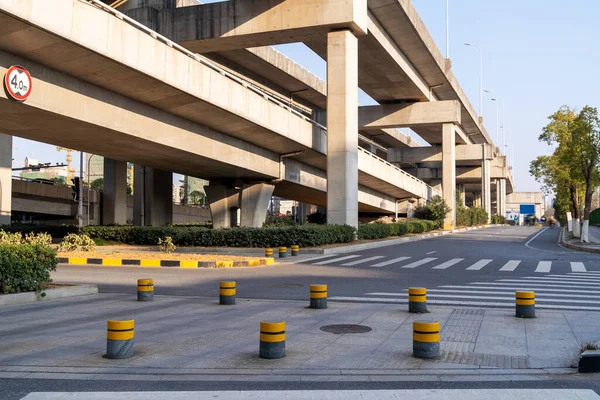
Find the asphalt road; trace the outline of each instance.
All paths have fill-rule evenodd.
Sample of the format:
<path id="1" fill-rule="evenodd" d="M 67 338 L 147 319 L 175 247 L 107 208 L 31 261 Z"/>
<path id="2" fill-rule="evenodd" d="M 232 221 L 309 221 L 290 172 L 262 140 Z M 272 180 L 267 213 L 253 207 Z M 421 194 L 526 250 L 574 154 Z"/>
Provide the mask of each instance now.
<path id="1" fill-rule="evenodd" d="M 391 294 L 406 293 L 407 287 L 420 286 L 431 289 L 446 285 L 461 286 L 479 282 L 490 283 L 507 279 L 516 281 L 502 284 L 519 286 L 522 279 L 556 279 L 553 275 L 562 276 L 571 273 L 581 274 L 577 269 L 583 267 L 587 271 L 600 271 L 600 255 L 576 252 L 557 246 L 559 229 L 549 229 L 518 227 L 495 227 L 353 253 L 324 256 L 316 260 L 314 255 L 289 258 L 275 266 L 254 268 L 216 269 L 200 269 L 196 270 L 160 268 L 80 266 L 61 265 L 53 275 L 55 282 L 98 284 L 100 292 L 135 293 L 137 278 L 154 278 L 156 295 L 197 296 L 218 296 L 218 282 L 231 279 L 237 282 L 238 298 L 306 300 L 310 284 L 325 283 L 329 285 L 329 297 L 360 297 L 369 298 L 368 293 L 388 293 L 387 297 L 394 298 Z M 541 262 L 544 272 L 535 272 Z M 412 268 L 405 268 L 425 261 L 430 261 Z M 374 267 L 382 263 L 390 263 L 384 266 Z M 552 281 L 539 283 L 551 285 Z"/>

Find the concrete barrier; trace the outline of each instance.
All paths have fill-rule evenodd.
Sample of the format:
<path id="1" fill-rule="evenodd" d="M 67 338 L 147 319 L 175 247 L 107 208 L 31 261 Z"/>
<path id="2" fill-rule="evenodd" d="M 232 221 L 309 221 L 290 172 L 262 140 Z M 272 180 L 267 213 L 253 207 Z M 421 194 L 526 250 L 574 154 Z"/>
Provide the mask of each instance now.
<path id="1" fill-rule="evenodd" d="M 236 282 L 232 281 L 227 282 L 220 282 L 220 298 L 219 305 L 235 305 L 236 301 Z"/>
<path id="2" fill-rule="evenodd" d="M 516 298 L 516 302 L 515 306 L 516 310 L 516 317 L 521 318 L 535 318 L 535 295 L 533 291 L 527 292 L 517 291 L 515 294 Z"/>
<path id="3" fill-rule="evenodd" d="M 286 332 L 285 334 L 286 325 L 285 321 L 277 322 L 270 322 L 260 321 L 260 338 L 259 357 L 266 359 L 279 359 L 285 357 L 285 346 Z"/>
<path id="4" fill-rule="evenodd" d="M 418 321 L 413 321 L 413 356 L 417 358 L 426 359 L 440 358 L 440 322 Z"/>
<path id="5" fill-rule="evenodd" d="M 132 357 L 134 353 L 134 320 L 125 320 L 123 321 L 107 320 L 107 347 L 106 356 L 110 359 L 123 359 Z"/>
<path id="6" fill-rule="evenodd" d="M 327 285 L 319 284 L 320 285 L 310 284 L 310 303 L 309 308 L 316 309 L 327 309 Z"/>
<path id="7" fill-rule="evenodd" d="M 154 293 L 154 283 L 153 279 L 138 279 L 137 284 L 137 301 L 153 301 Z"/>
<path id="8" fill-rule="evenodd" d="M 410 313 L 423 313 L 427 312 L 426 299 L 426 288 L 408 288 L 408 304 Z"/>

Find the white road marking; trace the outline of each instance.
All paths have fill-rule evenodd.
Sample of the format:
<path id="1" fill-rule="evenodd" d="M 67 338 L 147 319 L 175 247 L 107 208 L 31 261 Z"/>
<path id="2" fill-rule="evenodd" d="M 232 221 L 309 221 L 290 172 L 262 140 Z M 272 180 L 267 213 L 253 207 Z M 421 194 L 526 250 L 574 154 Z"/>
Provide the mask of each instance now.
<path id="1" fill-rule="evenodd" d="M 334 257 L 338 256 L 338 254 L 331 254 L 329 255 L 324 255 L 316 257 L 314 257 L 298 261 L 298 263 L 305 263 L 309 262 L 323 259 L 327 258 Z"/>
<path id="2" fill-rule="evenodd" d="M 267 391 L 210 391 L 136 392 L 35 392 L 29 394 L 21 400 L 60 400 L 67 399 L 90 400 L 184 400 L 217 398 L 223 400 L 269 400 L 292 399 L 331 400 L 343 399 L 350 400 L 376 399 L 381 400 L 414 399 L 443 400 L 465 399 L 510 400 L 541 400 L 554 399 L 577 400 L 596 400 L 600 398 L 593 390 L 583 389 L 537 389 L 417 389 L 383 390 L 294 390 L 285 391 L 281 390 Z"/>
<path id="3" fill-rule="evenodd" d="M 543 277 L 538 278 L 534 277 L 524 277 L 525 281 L 530 281 L 550 283 L 567 283 L 571 284 L 575 283 L 583 285 L 589 285 L 600 286 L 600 282 L 596 281 L 590 281 L 583 279 L 569 279 L 565 278 Z"/>
<path id="4" fill-rule="evenodd" d="M 467 268 L 467 270 L 480 270 L 494 260 L 491 259 L 483 259 L 481 260 Z"/>
<path id="5" fill-rule="evenodd" d="M 466 290 L 453 290 L 427 289 L 427 299 L 432 298 L 478 299 L 485 300 L 498 300 L 515 301 L 515 292 L 497 292 Z M 565 297 L 572 298 L 574 297 L 588 299 L 600 299 L 600 296 L 561 294 L 547 293 L 549 294 L 536 294 L 536 302 L 540 300 L 544 302 L 575 303 L 594 304 L 598 303 L 600 306 L 600 301 L 580 300 L 572 300 L 556 299 L 553 297 Z M 405 293 L 384 293 L 376 292 L 374 293 L 365 293 L 366 296 L 401 297 L 408 295 Z M 507 296 L 509 297 L 475 296 L 463 293 L 482 294 L 487 294 L 503 296 Z M 446 294 L 444 293 L 462 293 L 460 294 Z"/>
<path id="6" fill-rule="evenodd" d="M 369 266 L 372 267 L 377 268 L 382 267 L 393 264 L 410 259 L 412 257 L 400 257 L 393 259 L 376 264 Z"/>
<path id="7" fill-rule="evenodd" d="M 499 270 L 502 271 L 513 271 L 518 267 L 521 262 L 521 260 L 510 260 Z"/>
<path id="8" fill-rule="evenodd" d="M 532 238 L 525 244 L 525 246 L 530 248 L 532 248 L 528 245 L 534 240 L 540 235 L 548 229 L 549 228 L 546 228 L 542 230 Z"/>
<path id="9" fill-rule="evenodd" d="M 569 288 L 581 288 L 581 286 L 577 285 L 559 284 L 557 281 L 557 284 L 552 284 L 540 283 L 533 281 L 526 283 L 520 283 L 523 281 L 513 280 L 512 282 L 519 282 L 517 283 L 504 283 L 490 282 L 492 283 L 486 282 L 475 282 L 471 284 L 480 285 L 486 285 L 509 286 L 526 286 L 526 288 L 534 289 L 536 287 L 549 287 L 562 288 L 560 287 Z M 512 280 L 507 280 L 508 282 Z"/>
<path id="10" fill-rule="evenodd" d="M 550 272 L 552 263 L 551 261 L 540 261 L 535 271 L 535 272 L 542 273 L 546 273 Z"/>
<path id="11" fill-rule="evenodd" d="M 574 294 L 583 292 L 576 290 L 571 290 L 570 293 L 543 293 L 539 290 L 536 290 L 536 299 L 543 298 L 544 300 L 548 300 L 546 296 L 560 297 L 577 298 L 596 299 L 600 299 L 600 292 L 590 292 L 598 295 L 592 295 Z M 471 287 L 469 291 L 461 290 L 437 289 L 427 289 L 427 295 L 431 297 L 429 293 L 464 293 L 466 292 L 474 294 L 483 294 L 500 295 L 504 295 L 515 296 L 515 291 L 506 292 L 502 292 L 487 290 L 471 290 Z"/>
<path id="12" fill-rule="evenodd" d="M 410 264 L 404 266 L 401 268 L 415 268 L 417 267 L 433 261 L 437 259 L 438 258 L 427 258 L 420 260 Z"/>
<path id="13" fill-rule="evenodd" d="M 437 288 L 466 289 L 472 289 L 499 290 L 521 290 L 524 289 L 519 287 L 513 286 L 503 287 L 493 287 L 482 285 L 473 286 L 465 285 L 444 285 Z M 559 289 L 543 288 L 537 286 L 530 288 L 537 292 L 553 292 L 576 293 L 581 293 L 600 294 L 600 290 L 593 290 L 569 289 Z M 434 290 L 433 288 L 428 290 Z M 461 292 L 465 292 L 462 289 Z"/>
<path id="14" fill-rule="evenodd" d="M 438 252 L 436 251 L 432 251 L 427 253 L 426 254 L 426 255 L 430 255 Z"/>
<path id="15" fill-rule="evenodd" d="M 556 280 L 536 279 L 532 279 L 525 281 L 530 283 L 525 284 L 536 284 L 540 283 L 545 284 L 554 284 L 561 283 L 574 284 L 586 286 L 595 286 L 600 287 L 600 283 L 583 282 L 575 281 L 564 281 Z M 524 282 L 523 280 L 519 280 L 504 279 L 499 281 L 503 282 Z"/>
<path id="16" fill-rule="evenodd" d="M 434 267 L 431 269 L 446 269 L 462 261 L 464 261 L 464 258 L 455 258 L 448 261 Z"/>
<path id="17" fill-rule="evenodd" d="M 344 266 L 352 266 L 357 265 L 368 262 L 383 258 L 385 257 L 383 256 L 374 256 L 368 258 L 355 261 L 343 264 L 341 265 Z"/>
<path id="18" fill-rule="evenodd" d="M 349 255 L 351 256 L 346 256 L 333 259 L 319 262 L 314 264 L 315 265 L 324 265 L 332 263 L 338 262 L 355 258 L 360 257 L 360 255 Z"/>
<path id="19" fill-rule="evenodd" d="M 571 262 L 571 268 L 573 272 L 585 272 L 587 271 L 585 265 L 581 262 Z"/>
<path id="20" fill-rule="evenodd" d="M 572 276 L 550 275 L 546 275 L 544 278 L 540 277 L 541 279 L 545 279 L 562 280 L 570 282 L 574 282 L 578 281 L 583 282 L 600 282 L 600 278 L 591 277 L 579 276 Z"/>

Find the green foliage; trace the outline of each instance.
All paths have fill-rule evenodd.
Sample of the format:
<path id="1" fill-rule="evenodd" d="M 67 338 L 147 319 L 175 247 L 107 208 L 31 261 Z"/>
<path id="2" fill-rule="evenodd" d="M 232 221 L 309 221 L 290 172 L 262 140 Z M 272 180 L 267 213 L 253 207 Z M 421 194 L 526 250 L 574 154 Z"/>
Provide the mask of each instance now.
<path id="1" fill-rule="evenodd" d="M 83 232 L 95 239 L 99 238 L 108 241 L 126 244 L 139 245 L 156 245 L 159 238 L 170 236 L 174 244 L 178 246 L 195 246 L 216 247 L 220 246 L 235 247 L 269 247 L 288 246 L 296 244 L 302 247 L 312 247 L 325 244 L 353 242 L 355 234 L 355 228 L 348 226 L 324 225 L 312 225 L 308 224 L 289 227 L 259 228 L 208 229 L 200 227 L 185 227 L 175 226 L 153 227 L 113 226 L 91 226 L 83 228 Z"/>
<path id="2" fill-rule="evenodd" d="M 433 221 L 436 223 L 436 228 L 440 228 L 444 226 L 444 221 L 447 215 L 451 210 L 451 209 L 442 197 L 438 195 L 435 195 L 430 202 L 430 203 L 424 206 L 417 207 L 414 212 L 414 217 L 419 219 Z"/>
<path id="3" fill-rule="evenodd" d="M 51 282 L 50 276 L 50 272 L 56 270 L 57 263 L 56 252 L 52 247 L 41 244 L 0 244 L 0 293 L 4 294 L 25 292 L 30 291 L 42 291 L 43 285 Z"/>
<path id="4" fill-rule="evenodd" d="M 176 246 L 174 245 L 171 237 L 167 236 L 164 240 L 160 238 L 158 240 L 158 246 L 160 251 L 168 254 L 172 253 L 176 250 Z"/>
<path id="5" fill-rule="evenodd" d="M 81 233 L 83 234 L 70 234 L 65 236 L 59 247 L 59 251 L 64 252 L 71 252 L 79 250 L 86 252 L 93 252 L 96 248 L 96 243 L 89 235 Z"/>
<path id="6" fill-rule="evenodd" d="M 359 225 L 358 235 L 358 239 L 365 240 L 380 239 L 392 236 L 402 236 L 406 234 L 428 232 L 437 228 L 437 222 L 426 220 L 408 220 L 410 221 L 386 224 L 382 223 L 368 224 L 363 224 Z"/>
<path id="7" fill-rule="evenodd" d="M 91 185 L 91 189 L 99 192 L 103 192 L 104 184 L 104 180 L 103 178 L 99 178 L 92 181 Z"/>
<path id="8" fill-rule="evenodd" d="M 476 207 L 467 208 L 461 207 L 457 208 L 456 225 L 463 227 L 467 226 L 486 225 L 488 222 L 488 213 L 484 209 Z"/>
<path id="9" fill-rule="evenodd" d="M 21 244 L 22 242 L 22 234 L 19 232 L 13 233 L 5 232 L 4 230 L 0 229 L 0 244 L 14 244 L 12 245 Z"/>
<path id="10" fill-rule="evenodd" d="M 297 225 L 292 216 L 286 215 L 287 216 L 272 215 L 268 215 L 264 224 L 263 223 L 263 227 L 281 227 L 292 226 Z"/>
<path id="11" fill-rule="evenodd" d="M 24 243 L 34 245 L 38 244 L 42 245 L 46 245 L 48 246 L 52 244 L 52 238 L 49 234 L 45 233 L 33 234 L 35 233 L 28 233 L 25 237 L 23 241 Z"/>
<path id="12" fill-rule="evenodd" d="M 505 217 L 504 216 L 500 216 L 496 214 L 495 214 L 491 216 L 491 223 L 497 225 L 503 225 L 507 224 L 507 221 Z"/>
<path id="13" fill-rule="evenodd" d="M 205 195 L 203 192 L 196 190 L 195 190 L 190 193 L 189 194 L 190 199 L 190 203 L 195 204 L 200 204 L 204 201 L 205 197 Z"/>
<path id="14" fill-rule="evenodd" d="M 61 225 L 57 226 L 43 225 L 21 224 L 12 224 L 14 225 L 3 227 L 3 229 L 8 233 L 14 233 L 19 232 L 24 235 L 32 233 L 36 234 L 45 233 L 50 235 L 54 238 L 62 238 L 67 235 L 71 233 L 77 233 L 78 229 L 77 226 L 69 225 Z"/>

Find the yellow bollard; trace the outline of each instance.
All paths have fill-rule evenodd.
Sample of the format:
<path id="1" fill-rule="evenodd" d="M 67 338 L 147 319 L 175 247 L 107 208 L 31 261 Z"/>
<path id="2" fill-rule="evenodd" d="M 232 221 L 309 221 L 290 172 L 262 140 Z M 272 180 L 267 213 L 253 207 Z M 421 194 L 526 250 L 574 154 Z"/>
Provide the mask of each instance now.
<path id="1" fill-rule="evenodd" d="M 107 351 L 106 356 L 110 359 L 123 359 L 132 357 L 134 353 L 134 320 L 125 320 L 123 321 L 107 320 Z"/>
<path id="2" fill-rule="evenodd" d="M 408 288 L 409 312 L 412 313 L 423 313 L 427 312 L 426 299 L 426 288 Z"/>
<path id="3" fill-rule="evenodd" d="M 309 308 L 316 309 L 327 309 L 327 285 L 322 284 L 318 285 L 310 284 L 310 303 Z"/>
<path id="4" fill-rule="evenodd" d="M 287 257 L 287 248 L 285 247 L 279 247 L 279 258 L 283 258 Z"/>
<path id="5" fill-rule="evenodd" d="M 285 356 L 285 345 L 286 333 L 285 335 L 286 325 L 285 321 L 277 322 L 270 322 L 260 321 L 260 338 L 259 357 L 266 359 L 279 359 Z"/>
<path id="6" fill-rule="evenodd" d="M 300 248 L 301 247 L 297 245 L 293 245 L 292 247 L 291 245 L 291 255 L 294 256 L 298 256 L 299 254 Z"/>
<path id="7" fill-rule="evenodd" d="M 154 294 L 154 283 L 153 279 L 138 279 L 137 284 L 137 301 L 152 301 Z"/>
<path id="8" fill-rule="evenodd" d="M 515 293 L 516 301 L 515 307 L 516 309 L 516 317 L 521 318 L 535 318 L 535 294 L 533 291 L 525 292 L 518 291 Z"/>
<path id="9" fill-rule="evenodd" d="M 229 282 L 220 282 L 220 305 L 235 305 L 236 299 L 236 282 L 233 281 Z"/>
<path id="10" fill-rule="evenodd" d="M 266 248 L 265 251 L 265 257 L 273 257 L 273 248 Z"/>
<path id="11" fill-rule="evenodd" d="M 413 321 L 413 356 L 417 358 L 429 359 L 440 357 L 440 322 L 418 321 Z"/>

